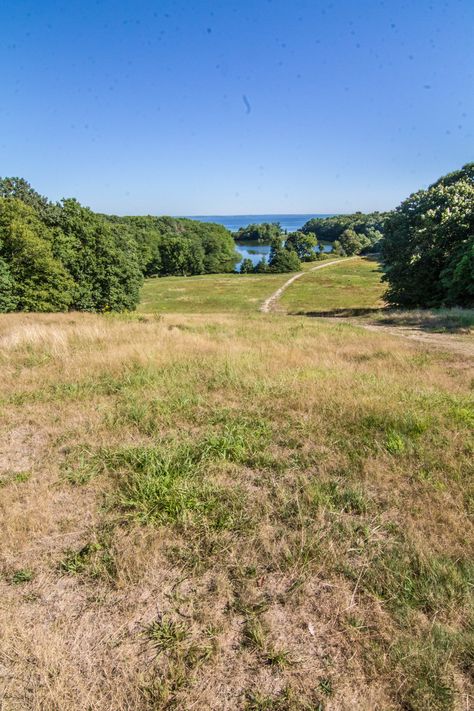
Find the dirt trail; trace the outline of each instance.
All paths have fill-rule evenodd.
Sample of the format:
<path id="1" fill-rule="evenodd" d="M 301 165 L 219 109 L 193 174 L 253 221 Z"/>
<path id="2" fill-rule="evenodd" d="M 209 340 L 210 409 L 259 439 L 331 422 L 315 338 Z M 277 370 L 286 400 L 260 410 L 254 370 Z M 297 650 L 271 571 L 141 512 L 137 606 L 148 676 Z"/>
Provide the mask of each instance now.
<path id="1" fill-rule="evenodd" d="M 379 332 L 400 337 L 446 351 L 450 351 L 469 358 L 474 357 L 474 340 L 444 333 L 430 333 L 417 328 L 412 328 L 401 326 L 389 326 L 370 323 L 348 317 L 323 317 L 333 321 L 351 323 L 373 332 Z M 306 274 L 342 262 L 357 258 L 355 256 L 344 259 L 332 260 L 316 266 L 305 272 L 300 272 L 294 275 L 264 301 L 260 309 L 264 313 L 268 313 L 274 310 L 278 301 L 285 290 L 295 281 Z"/>
<path id="2" fill-rule="evenodd" d="M 286 288 L 296 280 L 308 273 L 314 271 L 336 264 L 354 259 L 357 257 L 347 257 L 349 258 L 329 261 L 316 266 L 305 272 L 300 272 L 294 275 L 288 280 L 268 298 L 263 303 L 260 309 L 261 312 L 268 313 L 273 310 L 277 302 Z"/>
<path id="3" fill-rule="evenodd" d="M 380 332 L 404 338 L 409 340 L 428 345 L 435 348 L 456 353 L 470 358 L 474 357 L 474 339 L 465 338 L 446 333 L 431 333 L 414 328 L 409 328 L 401 326 L 391 326 L 379 325 L 348 319 L 343 320 L 352 322 L 352 324 L 359 325 L 367 330 L 374 332 Z"/>

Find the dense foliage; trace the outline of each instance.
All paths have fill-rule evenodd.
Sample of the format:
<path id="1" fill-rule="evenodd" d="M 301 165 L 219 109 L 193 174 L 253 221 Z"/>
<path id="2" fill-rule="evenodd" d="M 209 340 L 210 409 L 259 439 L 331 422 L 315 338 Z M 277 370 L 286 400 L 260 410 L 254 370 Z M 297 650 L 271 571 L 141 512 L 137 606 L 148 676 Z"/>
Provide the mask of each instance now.
<path id="1" fill-rule="evenodd" d="M 231 233 L 224 226 L 212 223 L 205 223 L 183 218 L 143 216 L 135 217 L 104 216 L 107 221 L 114 225 L 116 229 L 134 239 L 139 248 L 141 268 L 144 276 L 190 275 L 212 273 L 232 272 L 238 259 Z"/>
<path id="2" fill-rule="evenodd" d="M 400 205 L 386 222 L 383 255 L 386 267 L 385 279 L 389 285 L 387 297 L 393 305 L 414 306 L 436 306 L 447 305 L 472 306 L 474 302 L 474 162 L 459 170 L 443 177 L 428 188 L 413 194 Z"/>
<path id="3" fill-rule="evenodd" d="M 314 233 L 305 233 L 301 231 L 289 233 L 286 239 L 285 246 L 289 249 L 294 250 L 301 261 L 313 261 L 317 255 L 315 251 L 318 244 L 318 242 Z"/>
<path id="4" fill-rule="evenodd" d="M 233 234 L 235 240 L 240 241 L 253 241 L 264 244 L 270 244 L 274 238 L 281 238 L 282 234 L 282 230 L 279 223 L 262 223 L 258 224 L 251 224 L 245 227 L 241 227 L 238 231 Z"/>
<path id="5" fill-rule="evenodd" d="M 366 214 L 359 212 L 352 214 L 321 218 L 313 218 L 306 222 L 300 231 L 306 234 L 314 234 L 320 242 L 336 243 L 333 250 L 343 255 L 350 255 L 362 252 L 375 251 L 380 248 L 380 241 L 383 236 L 384 224 L 388 214 L 377 212 Z"/>
<path id="6" fill-rule="evenodd" d="M 282 242 L 279 238 L 275 238 L 271 244 L 268 266 L 270 272 L 285 272 L 298 271 L 301 267 L 301 262 L 296 251 Z"/>
<path id="7" fill-rule="evenodd" d="M 0 311 L 60 311 L 69 309 L 95 311 L 133 309 L 137 306 L 142 277 L 139 266 L 137 244 L 118 232 L 103 218 L 71 199 L 54 204 L 38 194 L 25 180 L 17 178 L 0 179 Z"/>
<path id="8" fill-rule="evenodd" d="M 18 178 L 0 179 L 0 311 L 60 311 L 65 310 L 100 311 L 118 311 L 135 309 L 144 275 L 185 275 L 232 271 L 238 259 L 231 234 L 223 226 L 167 217 L 119 217 L 96 214 L 72 198 L 54 204 L 36 192 L 24 179 Z"/>

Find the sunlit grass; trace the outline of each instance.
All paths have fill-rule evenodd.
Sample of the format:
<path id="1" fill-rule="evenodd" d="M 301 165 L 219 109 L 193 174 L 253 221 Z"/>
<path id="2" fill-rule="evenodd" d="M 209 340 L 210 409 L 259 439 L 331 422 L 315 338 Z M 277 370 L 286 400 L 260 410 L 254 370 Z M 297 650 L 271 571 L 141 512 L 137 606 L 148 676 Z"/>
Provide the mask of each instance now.
<path id="1" fill-rule="evenodd" d="M 0 419 L 2 518 L 2 643 L 9 674 L 5 699 L 20 699 L 20 708 L 76 710 L 75 699 L 91 693 L 96 709 L 218 708 L 230 697 L 232 709 L 301 709 L 350 706 L 354 699 L 374 699 L 379 708 L 454 711 L 458 699 L 471 692 L 473 598 L 473 408 L 471 371 L 457 357 L 332 320 L 247 313 L 245 319 L 231 314 L 98 317 L 89 315 L 11 315 L 0 323 L 2 386 Z"/>

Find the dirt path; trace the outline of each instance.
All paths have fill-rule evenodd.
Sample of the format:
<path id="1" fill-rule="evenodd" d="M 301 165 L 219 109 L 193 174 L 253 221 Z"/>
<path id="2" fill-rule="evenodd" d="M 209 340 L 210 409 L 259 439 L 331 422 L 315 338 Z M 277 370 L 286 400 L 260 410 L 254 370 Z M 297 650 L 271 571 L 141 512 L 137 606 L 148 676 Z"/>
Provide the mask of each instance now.
<path id="1" fill-rule="evenodd" d="M 401 326 L 387 326 L 370 323 L 348 317 L 324 317 L 329 320 L 349 323 L 356 325 L 373 332 L 378 332 L 403 338 L 435 348 L 456 353 L 462 356 L 470 358 L 474 357 L 474 339 L 465 338 L 451 334 L 426 332 L 420 329 Z M 294 275 L 264 301 L 259 311 L 268 313 L 274 310 L 278 301 L 283 293 L 292 283 L 306 274 L 342 262 L 357 258 L 355 256 L 344 259 L 332 260 L 318 265 L 305 272 L 300 272 Z"/>
<path id="2" fill-rule="evenodd" d="M 358 258 L 354 256 L 343 259 L 332 260 L 316 266 L 307 271 L 298 273 L 294 275 L 288 280 L 268 298 L 263 303 L 260 309 L 261 312 L 268 313 L 272 311 L 282 294 L 286 289 L 289 286 L 295 281 L 306 274 L 332 265 Z"/>
<path id="3" fill-rule="evenodd" d="M 460 337 L 447 333 L 431 333 L 414 328 L 409 328 L 401 326 L 388 326 L 372 324 L 354 320 L 348 319 L 352 324 L 361 326 L 365 329 L 374 332 L 380 332 L 404 338 L 409 340 L 428 345 L 435 348 L 456 353 L 468 357 L 474 357 L 474 339 Z"/>

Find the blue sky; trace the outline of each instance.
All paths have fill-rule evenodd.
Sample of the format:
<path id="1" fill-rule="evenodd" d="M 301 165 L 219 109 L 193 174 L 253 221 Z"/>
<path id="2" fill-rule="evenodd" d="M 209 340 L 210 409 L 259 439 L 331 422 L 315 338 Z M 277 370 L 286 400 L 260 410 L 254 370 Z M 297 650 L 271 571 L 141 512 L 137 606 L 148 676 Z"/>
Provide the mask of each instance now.
<path id="1" fill-rule="evenodd" d="M 276 0 L 124 2 L 120 0 L 34 0 L 0 1 L 0 174 L 25 176 L 37 190 L 55 200 L 72 195 L 94 209 L 121 214 L 205 214 L 341 212 L 392 208 L 411 192 L 474 158 L 474 2 L 470 0 L 395 1 L 351 0 L 329 2 Z"/>

